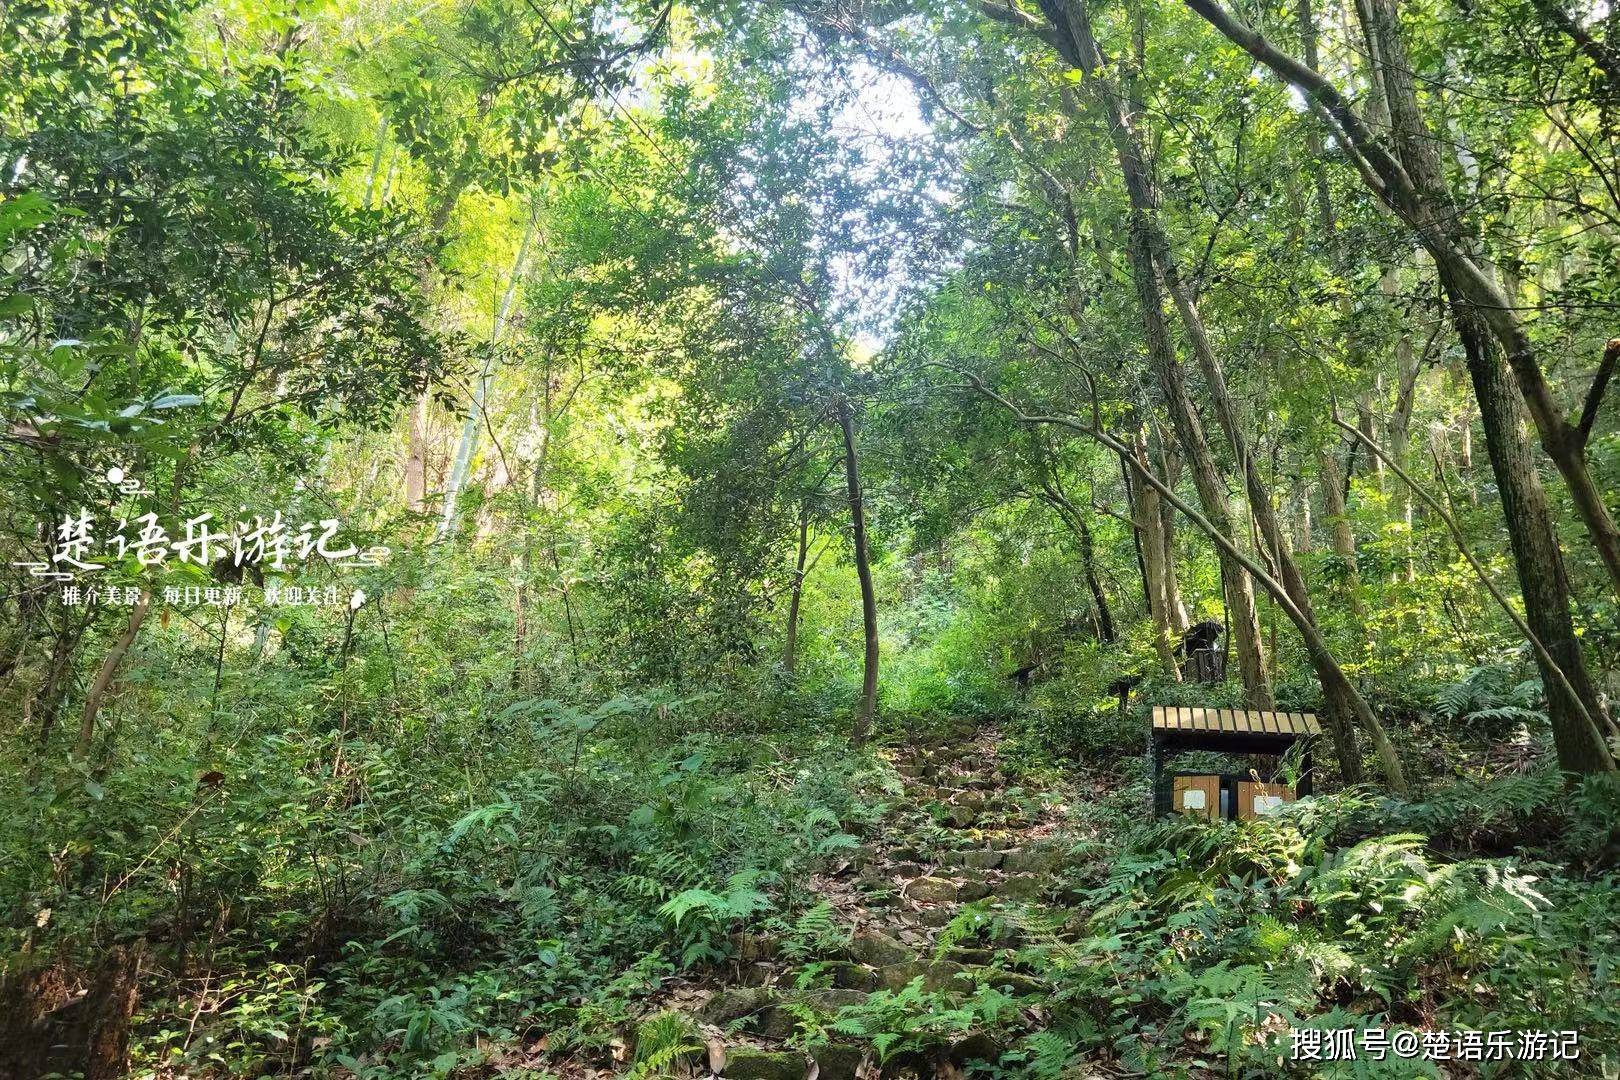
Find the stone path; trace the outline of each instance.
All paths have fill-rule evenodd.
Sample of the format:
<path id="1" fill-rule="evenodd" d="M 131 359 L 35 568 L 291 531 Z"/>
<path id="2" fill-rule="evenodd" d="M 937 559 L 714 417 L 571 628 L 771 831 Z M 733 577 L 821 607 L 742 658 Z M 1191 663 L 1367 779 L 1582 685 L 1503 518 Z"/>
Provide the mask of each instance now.
<path id="1" fill-rule="evenodd" d="M 1021 920 L 996 918 L 997 913 L 1066 901 L 1057 872 L 1067 843 L 1059 828 L 1064 815 L 1062 792 L 1020 789 L 997 760 L 995 734 L 986 731 L 953 746 L 897 749 L 889 754 L 906 790 L 857 853 L 816 878 L 813 886 L 852 932 L 849 945 L 833 956 L 785 957 L 779 942 L 753 937 L 737 940 L 737 960 L 725 981 L 675 995 L 661 1007 L 682 1007 L 694 1013 L 708 1042 L 707 1060 L 695 1062 L 696 1070 L 735 1080 L 871 1080 L 879 1076 L 957 1076 L 970 1060 L 994 1060 L 1002 1049 L 988 1033 L 972 1031 L 877 1067 L 875 1055 L 858 1041 L 836 1042 L 810 1056 L 786 1044 L 807 1023 L 828 1024 L 841 1008 L 866 1001 L 876 991 L 900 991 L 916 979 L 924 990 L 963 999 L 985 984 L 1018 998 L 1044 991 L 1039 973 L 1021 966 L 1015 955 Z M 940 934 L 971 903 L 973 914 L 953 932 L 947 948 Z"/>

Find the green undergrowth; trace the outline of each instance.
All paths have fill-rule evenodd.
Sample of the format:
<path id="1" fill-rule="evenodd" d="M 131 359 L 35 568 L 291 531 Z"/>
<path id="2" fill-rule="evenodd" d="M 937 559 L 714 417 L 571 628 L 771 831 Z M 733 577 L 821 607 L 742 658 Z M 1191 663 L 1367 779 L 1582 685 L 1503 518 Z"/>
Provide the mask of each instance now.
<path id="1" fill-rule="evenodd" d="M 154 761 L 134 761 L 95 780 L 38 786 L 56 794 L 12 816 L 5 850 L 35 854 L 0 867 L 0 889 L 29 911 L 28 929 L 6 934 L 9 970 L 55 965 L 69 973 L 115 941 L 141 942 L 146 958 L 132 1045 L 135 1075 L 218 1072 L 235 1076 L 302 1065 L 372 1077 L 445 1074 L 478 1068 L 500 1048 L 540 1040 L 554 1052 L 606 1050 L 665 977 L 724 961 L 742 927 L 815 930 L 809 873 L 877 815 L 893 775 L 871 755 L 815 730 L 813 722 L 718 734 L 712 702 L 622 696 L 589 708 L 523 698 L 494 713 L 482 732 L 457 729 L 454 748 L 433 744 L 436 735 L 268 734 L 212 749 L 213 774 L 196 775 L 199 761 L 176 754 L 154 785 Z"/>
<path id="2" fill-rule="evenodd" d="M 1074 807 L 1076 834 L 1060 872 L 1077 899 L 1059 908 L 970 904 L 940 933 L 935 961 L 960 948 L 995 949 L 996 964 L 1040 974 L 1045 990 L 1009 995 L 981 976 L 973 988 L 936 989 L 919 979 L 824 1016 L 803 1008 L 794 1043 L 810 1049 L 843 1039 L 871 1048 L 879 1061 L 901 1069 L 949 1051 L 974 1074 L 1040 1078 L 1069 1076 L 1084 1062 L 1113 1061 L 1136 1074 L 1175 1076 L 1210 1068 L 1228 1076 L 1440 1076 L 1429 1062 L 1395 1058 L 1328 1064 L 1292 1060 L 1294 1030 L 1475 1031 L 1579 1031 L 1581 1059 L 1538 1063 L 1538 1075 L 1613 1075 L 1620 1038 L 1620 994 L 1612 966 L 1620 948 L 1620 875 L 1604 867 L 1604 840 L 1615 790 L 1602 780 L 1568 791 L 1553 773 L 1534 773 L 1451 786 L 1413 803 L 1352 791 L 1303 800 L 1273 818 L 1244 822 L 1142 821 L 1143 786 L 1131 784 Z M 1459 854 L 1480 836 L 1506 837 L 1529 821 L 1533 838 L 1555 822 L 1558 841 L 1502 855 Z M 1516 1075 L 1511 1061 L 1482 1075 Z"/>
<path id="3" fill-rule="evenodd" d="M 1142 824 L 1129 813 L 1141 792 L 1128 790 L 1083 812 L 1105 825 L 1100 839 L 1076 846 L 1067 873 L 1083 890 L 1079 934 L 1061 935 L 1034 919 L 1024 956 L 1054 979 L 1047 1023 L 1015 1044 L 1030 1075 L 1058 1075 L 1065 1063 L 1099 1052 L 1152 1076 L 1207 1064 L 1229 1075 L 1417 1075 L 1425 1066 L 1408 1060 L 1308 1066 L 1290 1061 L 1291 1029 L 1577 1030 L 1585 1053 L 1580 1062 L 1542 1063 L 1544 1074 L 1606 1075 L 1620 1064 L 1620 997 L 1612 966 L 1620 948 L 1620 880 L 1612 869 L 1581 868 L 1605 834 L 1613 786 L 1596 780 L 1571 794 L 1553 776 L 1534 775 L 1449 788 L 1422 802 L 1407 803 L 1351 792 L 1302 801 L 1269 820 L 1212 824 L 1178 820 Z M 1503 858 L 1447 855 L 1483 832 L 1506 833 L 1529 818 L 1558 820 L 1562 842 Z"/>

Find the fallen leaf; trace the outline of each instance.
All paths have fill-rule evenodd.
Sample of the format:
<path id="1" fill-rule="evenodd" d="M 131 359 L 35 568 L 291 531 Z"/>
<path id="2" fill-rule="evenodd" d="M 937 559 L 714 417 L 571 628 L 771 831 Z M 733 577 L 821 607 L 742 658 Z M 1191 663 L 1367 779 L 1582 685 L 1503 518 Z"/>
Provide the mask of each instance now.
<path id="1" fill-rule="evenodd" d="M 707 1040 L 708 1059 L 711 1072 L 718 1075 L 723 1072 L 727 1060 L 725 1043 L 717 1037 L 712 1037 Z"/>

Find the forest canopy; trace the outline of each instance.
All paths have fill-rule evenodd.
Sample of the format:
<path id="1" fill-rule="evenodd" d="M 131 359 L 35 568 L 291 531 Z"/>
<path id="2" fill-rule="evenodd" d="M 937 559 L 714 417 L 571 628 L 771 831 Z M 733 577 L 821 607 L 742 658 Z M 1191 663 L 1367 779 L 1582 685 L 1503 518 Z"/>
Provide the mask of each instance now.
<path id="1" fill-rule="evenodd" d="M 579 0 L 33 0 L 0 6 L 0 938 L 0 1076 L 719 1077 L 1610 1076 L 1620 1067 L 1620 497 L 1620 15 L 1583 0 L 945 0 L 584 3 Z M 1187 738 L 1187 708 L 1233 739 Z"/>

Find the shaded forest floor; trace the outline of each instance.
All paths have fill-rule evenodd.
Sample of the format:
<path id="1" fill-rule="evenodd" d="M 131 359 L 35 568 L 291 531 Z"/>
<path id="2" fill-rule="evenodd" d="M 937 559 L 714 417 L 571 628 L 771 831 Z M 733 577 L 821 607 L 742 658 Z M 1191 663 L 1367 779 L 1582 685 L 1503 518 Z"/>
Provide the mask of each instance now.
<path id="1" fill-rule="evenodd" d="M 816 918 L 785 937 L 748 932 L 735 935 L 731 961 L 703 975 L 679 979 L 649 999 L 639 1029 L 669 1049 L 666 1064 L 683 1073 L 763 1080 L 796 1080 L 809 1075 L 835 1080 L 884 1075 L 962 1076 L 964 1068 L 992 1066 L 1011 1047 L 1010 1028 L 1039 1030 L 1052 984 L 1041 977 L 1041 956 L 1028 948 L 1042 934 L 1055 946 L 1080 939 L 1085 920 L 1073 905 L 1082 898 L 1060 873 L 1066 855 L 1082 837 L 1068 814 L 1076 784 L 1028 786 L 997 759 L 999 732 L 965 727 L 955 731 L 967 741 L 908 744 L 881 753 L 903 780 L 903 789 L 857 850 L 834 860 L 814 877 L 813 891 L 823 899 Z M 608 1061 L 550 1062 L 570 1076 L 609 1076 L 665 1056 L 656 1049 L 621 1041 Z M 492 1061 L 499 1068 L 547 1068 L 543 1044 Z"/>
<path id="2" fill-rule="evenodd" d="M 855 1077 L 1425 1076 L 1606 1075 L 1620 1041 L 1620 883 L 1603 846 L 1614 811 L 1601 788 L 1570 789 L 1540 754 L 1467 756 L 1465 778 L 1435 783 L 1420 802 L 1331 789 L 1267 819 L 1216 823 L 1150 817 L 1146 769 L 1122 719 L 1107 748 L 1061 755 L 1031 711 L 981 723 L 942 720 L 862 751 L 825 729 L 709 728 L 617 704 L 587 740 L 529 739 L 518 725 L 467 750 L 468 770 L 451 787 L 425 763 L 443 759 L 350 740 L 336 774 L 329 743 L 266 742 L 170 813 L 187 824 L 186 857 L 209 852 L 218 893 L 148 894 L 113 910 L 96 882 L 48 916 L 50 929 L 117 912 L 114 949 L 58 952 L 31 985 L 51 987 L 45 1015 L 14 1010 L 10 1036 L 63 1046 L 48 1063 L 70 1073 L 88 1033 L 126 1033 L 132 1076 L 155 1079 L 279 1075 L 345 1080 L 723 1076 L 743 1080 Z M 1331 1064 L 1290 1060 L 1292 1031 L 1579 1031 L 1583 1057 L 1527 1066 L 1399 1060 Z M 246 859 L 260 882 L 249 893 L 227 859 Z M 253 815 L 255 844 L 232 843 L 240 819 Z M 329 785 L 340 795 L 305 809 Z"/>

